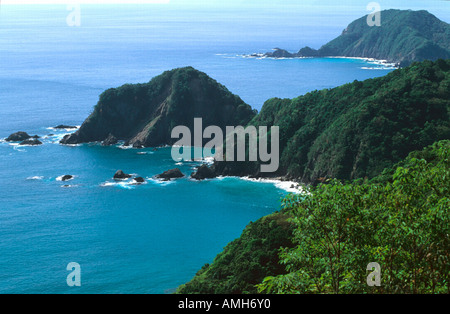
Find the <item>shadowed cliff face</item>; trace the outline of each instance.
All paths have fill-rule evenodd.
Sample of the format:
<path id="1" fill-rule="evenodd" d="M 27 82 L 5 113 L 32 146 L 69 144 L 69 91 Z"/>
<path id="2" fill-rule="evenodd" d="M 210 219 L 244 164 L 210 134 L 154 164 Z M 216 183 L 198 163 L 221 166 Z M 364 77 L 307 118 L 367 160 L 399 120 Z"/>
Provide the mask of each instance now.
<path id="1" fill-rule="evenodd" d="M 211 125 L 220 126 L 224 131 L 226 126 L 246 125 L 255 115 L 254 111 L 237 96 L 228 91 L 225 87 L 209 77 L 206 74 L 189 67 L 165 72 L 145 84 L 127 84 L 118 88 L 110 89 L 101 94 L 99 101 L 91 115 L 87 118 L 78 131 L 71 135 L 66 136 L 60 143 L 65 144 L 74 144 L 99 141 L 103 141 L 110 135 L 125 141 L 130 145 L 150 147 L 173 144 L 177 139 L 171 139 L 171 131 L 175 126 L 183 125 L 193 130 L 194 118 L 203 118 L 203 128 Z"/>

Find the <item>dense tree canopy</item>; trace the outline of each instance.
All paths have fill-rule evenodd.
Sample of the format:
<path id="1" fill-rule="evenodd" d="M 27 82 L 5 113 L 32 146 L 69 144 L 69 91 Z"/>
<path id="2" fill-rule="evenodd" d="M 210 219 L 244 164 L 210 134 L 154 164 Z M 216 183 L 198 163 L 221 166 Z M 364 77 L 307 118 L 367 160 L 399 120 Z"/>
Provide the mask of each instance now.
<path id="1" fill-rule="evenodd" d="M 266 278 L 259 288 L 261 292 L 276 293 L 449 293 L 449 250 L 450 166 L 450 141 L 443 141 L 435 144 L 424 152 L 411 154 L 394 172 L 387 182 L 381 183 L 343 184 L 335 180 L 310 189 L 309 194 L 298 197 L 290 196 L 285 201 L 285 208 L 295 216 L 290 221 L 295 224 L 294 241 L 297 247 L 284 249 L 281 254 L 282 263 L 286 266 L 287 274 Z M 366 266 L 373 261 L 379 263 L 382 268 L 382 283 L 380 287 L 369 287 L 366 282 L 367 276 Z"/>
<path id="2" fill-rule="evenodd" d="M 205 265 L 190 282 L 180 287 L 178 293 L 327 293 L 449 293 L 449 250 L 450 166 L 450 140 L 443 140 L 421 151 L 412 152 L 407 158 L 370 181 L 361 179 L 346 184 L 334 179 L 306 189 L 308 193 L 286 197 L 281 211 L 250 224 L 239 238 L 232 242 L 219 254 L 211 265 Z M 381 265 L 381 287 L 371 287 L 367 286 L 367 265 L 373 261 Z"/>
<path id="3" fill-rule="evenodd" d="M 280 167 L 276 175 L 286 176 L 290 179 L 298 179 L 306 183 L 315 183 L 326 178 L 333 178 L 348 180 L 367 177 L 372 178 L 381 173 L 385 168 L 390 167 L 407 156 L 409 152 L 422 149 L 436 141 L 450 138 L 450 60 L 439 60 L 435 62 L 427 61 L 413 64 L 409 67 L 394 71 L 383 77 L 350 83 L 336 88 L 315 91 L 291 100 L 274 98 L 266 101 L 260 113 L 248 124 L 258 126 L 280 126 Z M 256 175 L 255 171 L 259 168 L 251 164 L 227 163 L 228 172 L 244 175 Z M 224 168 L 218 162 L 215 167 L 220 170 Z M 230 171 L 234 166 L 238 171 Z"/>
<path id="4" fill-rule="evenodd" d="M 285 50 L 277 48 L 274 52 L 267 52 L 266 56 L 275 58 L 298 57 L 319 57 L 336 56 L 370 58 L 396 63 L 406 67 L 413 62 L 428 60 L 446 59 L 450 58 L 450 25 L 440 20 L 435 16 L 424 10 L 419 11 L 390 9 L 382 11 L 376 18 L 380 23 L 376 26 L 369 25 L 367 16 L 358 19 L 353 22 L 335 39 L 327 43 L 317 50 L 308 47 L 302 48 L 298 53 L 290 53 Z"/>

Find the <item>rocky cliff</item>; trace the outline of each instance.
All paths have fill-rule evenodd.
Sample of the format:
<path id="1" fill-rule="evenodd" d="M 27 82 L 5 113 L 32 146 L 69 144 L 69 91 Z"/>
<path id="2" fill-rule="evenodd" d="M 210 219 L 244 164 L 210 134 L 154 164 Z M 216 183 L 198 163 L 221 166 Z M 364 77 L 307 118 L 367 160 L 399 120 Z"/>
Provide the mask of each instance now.
<path id="1" fill-rule="evenodd" d="M 176 126 L 183 125 L 193 130 L 194 118 L 203 118 L 203 128 L 211 125 L 220 126 L 224 131 L 226 126 L 246 125 L 256 114 L 241 98 L 233 94 L 222 85 L 205 74 L 189 66 L 168 71 L 152 79 L 149 83 L 141 84 L 127 84 L 117 88 L 108 89 L 100 95 L 99 100 L 92 113 L 76 132 L 62 139 L 61 144 L 73 144 L 104 141 L 111 138 L 124 141 L 128 144 L 137 147 L 154 147 L 173 144 L 177 140 L 171 138 L 171 131 Z"/>

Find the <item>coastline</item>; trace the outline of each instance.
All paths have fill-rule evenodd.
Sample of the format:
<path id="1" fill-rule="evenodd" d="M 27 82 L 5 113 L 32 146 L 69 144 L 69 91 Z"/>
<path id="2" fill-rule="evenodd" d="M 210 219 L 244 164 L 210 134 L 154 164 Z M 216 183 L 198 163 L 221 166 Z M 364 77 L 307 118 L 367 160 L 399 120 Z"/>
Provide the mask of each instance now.
<path id="1" fill-rule="evenodd" d="M 396 69 L 400 68 L 399 63 L 394 62 L 390 62 L 386 60 L 364 57 L 358 57 L 336 56 L 313 56 L 309 57 L 305 56 L 281 57 L 275 57 L 267 56 L 266 53 L 256 53 L 252 54 L 248 54 L 238 55 L 244 58 L 268 59 L 275 60 L 280 60 L 303 59 L 348 59 L 359 60 L 364 61 L 368 63 L 380 66 L 383 66 L 383 68 L 375 68 L 363 67 L 360 69 Z"/>
<path id="2" fill-rule="evenodd" d="M 253 178 L 247 175 L 245 176 L 226 176 L 220 175 L 215 178 L 211 179 L 204 179 L 207 180 L 221 180 L 227 178 L 236 178 L 241 180 L 254 182 L 265 183 L 269 183 L 274 185 L 278 188 L 284 190 L 289 193 L 302 194 L 306 193 L 301 183 L 294 181 L 290 180 L 286 180 L 285 178 L 281 176 L 270 178 L 263 178 L 259 177 L 257 178 Z M 202 158 L 202 160 L 198 160 L 198 162 L 204 165 L 210 166 L 214 164 L 215 158 L 211 156 L 207 156 Z"/>
<path id="3" fill-rule="evenodd" d="M 398 69 L 399 67 L 399 63 L 391 62 L 387 60 L 383 60 L 379 59 L 362 57 L 355 57 L 335 56 L 328 56 L 326 57 L 321 57 L 324 58 L 343 59 L 348 59 L 361 60 L 371 64 L 383 66 L 384 68 L 381 69 Z M 373 69 L 371 68 L 367 68 L 368 69 Z M 366 68 L 362 68 L 362 69 L 366 69 Z"/>
<path id="4" fill-rule="evenodd" d="M 252 178 L 248 176 L 242 176 L 244 177 L 236 176 L 219 176 L 211 180 L 222 180 L 228 178 L 233 178 L 241 180 L 246 181 L 261 183 L 265 183 L 272 184 L 276 187 L 289 193 L 298 194 L 304 194 L 306 193 L 302 184 L 295 181 L 288 181 L 281 177 L 269 178 Z"/>
<path id="5" fill-rule="evenodd" d="M 306 193 L 303 187 L 300 183 L 293 181 L 289 181 L 283 180 L 283 178 L 282 177 L 272 178 L 251 178 L 247 176 L 243 177 L 238 177 L 239 179 L 247 181 L 263 183 L 269 183 L 273 184 L 278 188 L 284 190 L 289 193 L 298 194 L 304 194 Z"/>

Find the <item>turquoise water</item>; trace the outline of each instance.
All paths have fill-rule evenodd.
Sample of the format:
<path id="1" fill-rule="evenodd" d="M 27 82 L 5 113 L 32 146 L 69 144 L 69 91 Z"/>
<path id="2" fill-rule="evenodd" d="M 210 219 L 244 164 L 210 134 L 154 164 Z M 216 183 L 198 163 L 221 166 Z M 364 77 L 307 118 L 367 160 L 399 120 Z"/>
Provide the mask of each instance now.
<path id="1" fill-rule="evenodd" d="M 247 11 L 229 9 L 220 11 L 185 7 L 182 12 L 164 7 L 82 7 L 82 25 L 77 28 L 64 25 L 68 12 L 64 6 L 22 6 L 1 8 L 0 17 L 0 139 L 18 130 L 43 136 L 44 145 L 37 147 L 21 147 L 0 143 L 0 189 L 2 196 L 0 211 L 0 293 L 166 293 L 189 280 L 201 266 L 212 261 L 227 243 L 239 236 L 248 223 L 279 209 L 281 199 L 287 192 L 270 183 L 259 183 L 230 178 L 196 182 L 186 178 L 164 184 L 152 179 L 154 175 L 178 166 L 188 176 L 196 163 L 174 164 L 168 148 L 137 150 L 95 145 L 61 146 L 57 142 L 66 131 L 58 131 L 48 128 L 61 124 L 80 125 L 91 111 L 101 91 L 127 83 L 145 82 L 164 71 L 177 67 L 190 65 L 209 74 L 258 110 L 269 97 L 295 97 L 315 89 L 329 88 L 353 81 L 384 75 L 390 71 L 359 60 L 338 59 L 264 60 L 243 58 L 242 54 L 267 51 L 276 46 L 294 50 L 306 45 L 316 47 L 336 36 L 356 16 L 340 16 L 333 25 L 313 23 L 314 17 L 307 14 L 300 18 L 296 12 L 275 11 L 262 8 L 249 16 Z M 114 182 L 111 177 L 118 169 L 147 178 L 147 184 L 139 186 Z M 71 288 L 66 285 L 67 265 L 70 261 L 81 264 L 81 288 Z M 65 184 L 57 178 L 66 174 L 75 175 L 74 179 Z"/>
<path id="2" fill-rule="evenodd" d="M 228 242 L 238 236 L 247 223 L 273 211 L 279 206 L 279 199 L 284 195 L 271 184 L 261 184 L 230 178 L 201 182 L 192 181 L 187 178 L 169 182 L 160 182 L 151 178 L 155 175 L 173 167 L 179 167 L 185 174 L 189 174 L 196 163 L 177 165 L 170 159 L 169 147 L 154 152 L 150 149 L 136 151 L 117 148 L 85 145 L 77 147 L 62 147 L 48 139 L 44 146 L 15 149 L 10 146 L 0 145 L 1 164 L 15 167 L 9 171 L 14 175 L 3 176 L 0 180 L 3 196 L 0 231 L 1 238 L 0 247 L 0 292 L 43 293 L 64 293 L 68 292 L 95 293 L 163 293 L 190 279 L 203 264 L 210 261 Z M 82 287 L 71 291 L 66 284 L 66 265 L 73 261 L 80 263 L 82 271 Z M 125 182 L 115 183 L 112 177 L 117 169 L 145 177 L 148 184 L 137 186 Z M 74 179 L 64 183 L 56 179 L 65 174 L 75 175 Z"/>

